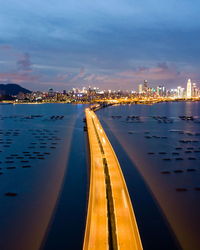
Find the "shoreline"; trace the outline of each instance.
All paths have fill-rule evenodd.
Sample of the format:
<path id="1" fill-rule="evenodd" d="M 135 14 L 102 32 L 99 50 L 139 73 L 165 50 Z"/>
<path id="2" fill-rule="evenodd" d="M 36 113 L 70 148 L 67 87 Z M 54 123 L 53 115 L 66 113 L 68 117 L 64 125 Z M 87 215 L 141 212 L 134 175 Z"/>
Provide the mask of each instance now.
<path id="1" fill-rule="evenodd" d="M 88 104 L 92 105 L 104 103 L 106 104 L 117 105 L 128 105 L 137 104 L 148 105 L 152 105 L 157 103 L 161 103 L 180 102 L 199 102 L 200 100 L 200 99 L 166 99 L 164 100 L 154 100 L 156 101 L 148 100 L 138 100 L 128 101 L 130 100 L 124 101 L 126 100 L 120 101 L 119 102 L 116 100 L 96 100 L 93 102 L 22 102 L 6 101 L 2 101 L 1 100 L 0 105 L 10 105 L 10 104 L 14 105 L 25 104 L 29 105 L 46 104 L 76 104 L 74 105 L 81 104 Z"/>

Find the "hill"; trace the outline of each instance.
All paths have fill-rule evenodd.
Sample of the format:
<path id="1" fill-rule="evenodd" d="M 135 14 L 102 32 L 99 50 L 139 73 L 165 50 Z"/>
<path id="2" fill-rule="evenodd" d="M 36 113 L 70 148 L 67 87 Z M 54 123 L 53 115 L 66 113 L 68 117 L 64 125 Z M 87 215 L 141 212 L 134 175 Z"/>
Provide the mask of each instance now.
<path id="1" fill-rule="evenodd" d="M 14 96 L 19 94 L 20 93 L 31 93 L 31 91 L 29 90 L 24 88 L 17 84 L 10 83 L 8 84 L 0 84 L 0 95 L 5 96 Z"/>

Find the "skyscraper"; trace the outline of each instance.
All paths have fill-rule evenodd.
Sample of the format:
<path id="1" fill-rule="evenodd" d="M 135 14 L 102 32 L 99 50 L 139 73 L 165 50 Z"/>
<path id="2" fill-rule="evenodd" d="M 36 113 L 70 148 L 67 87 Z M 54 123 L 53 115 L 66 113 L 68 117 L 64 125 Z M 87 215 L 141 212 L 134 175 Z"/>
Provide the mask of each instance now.
<path id="1" fill-rule="evenodd" d="M 147 92 L 148 88 L 148 81 L 146 80 L 144 80 L 143 88 L 144 92 Z"/>
<path id="2" fill-rule="evenodd" d="M 166 88 L 163 86 L 157 86 L 157 87 L 156 91 L 158 96 L 162 97 L 166 96 Z"/>
<path id="3" fill-rule="evenodd" d="M 184 96 L 184 88 L 183 88 L 180 86 L 178 86 L 177 89 L 177 97 L 179 98 L 183 98 Z"/>
<path id="4" fill-rule="evenodd" d="M 192 97 L 196 97 L 197 95 L 197 88 L 196 83 L 193 83 L 192 86 Z"/>
<path id="5" fill-rule="evenodd" d="M 142 94 L 143 92 L 143 85 L 141 84 L 139 84 L 138 88 L 139 94 Z"/>
<path id="6" fill-rule="evenodd" d="M 187 91 L 186 96 L 187 98 L 191 98 L 192 96 L 192 86 L 191 79 L 188 79 L 187 86 Z"/>

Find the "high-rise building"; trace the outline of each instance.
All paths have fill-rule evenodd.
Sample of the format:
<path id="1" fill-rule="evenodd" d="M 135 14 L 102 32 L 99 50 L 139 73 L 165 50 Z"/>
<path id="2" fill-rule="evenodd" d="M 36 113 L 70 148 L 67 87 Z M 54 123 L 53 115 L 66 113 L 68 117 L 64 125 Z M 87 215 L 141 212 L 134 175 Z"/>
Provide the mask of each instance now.
<path id="1" fill-rule="evenodd" d="M 143 92 L 143 85 L 141 84 L 139 84 L 138 88 L 139 94 L 142 94 Z"/>
<path id="2" fill-rule="evenodd" d="M 192 86 L 191 79 L 188 79 L 187 85 L 187 89 L 186 96 L 187 98 L 191 98 L 192 96 Z"/>
<path id="3" fill-rule="evenodd" d="M 178 86 L 177 89 L 177 97 L 179 98 L 183 98 L 184 96 L 184 88 L 183 88 L 180 86 Z"/>
<path id="4" fill-rule="evenodd" d="M 192 86 L 192 97 L 196 97 L 197 95 L 197 91 L 198 93 L 196 83 L 193 83 Z"/>
<path id="5" fill-rule="evenodd" d="M 48 96 L 51 97 L 53 97 L 55 94 L 53 89 L 51 87 L 48 92 Z"/>
<path id="6" fill-rule="evenodd" d="M 146 80 L 144 80 L 143 89 L 144 92 L 147 92 L 148 88 L 148 81 Z"/>
<path id="7" fill-rule="evenodd" d="M 162 97 L 166 96 L 166 88 L 163 86 L 157 86 L 156 92 L 158 96 Z"/>

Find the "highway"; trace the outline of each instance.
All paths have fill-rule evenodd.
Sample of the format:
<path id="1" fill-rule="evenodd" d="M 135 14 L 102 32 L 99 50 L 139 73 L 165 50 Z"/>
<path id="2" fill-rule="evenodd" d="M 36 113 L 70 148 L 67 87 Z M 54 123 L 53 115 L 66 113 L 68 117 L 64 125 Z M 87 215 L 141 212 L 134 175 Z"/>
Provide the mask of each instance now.
<path id="1" fill-rule="evenodd" d="M 98 140 L 95 133 L 92 120 L 91 112 L 88 110 L 86 114 L 87 125 L 89 133 L 88 133 L 90 148 L 91 165 L 90 178 L 90 187 L 89 196 L 88 211 L 84 243 L 84 249 L 109 249 L 108 244 L 108 233 L 107 210 L 106 187 L 105 180 L 104 171 L 101 151 L 98 145 Z"/>
<path id="2" fill-rule="evenodd" d="M 129 195 L 123 175 L 118 160 L 112 147 L 95 113 L 88 108 L 85 110 L 90 149 L 91 166 L 90 185 L 88 209 L 85 234 L 83 249 L 122 249 L 126 250 L 133 249 L 137 250 L 142 249 L 142 245 L 136 220 Z"/>

